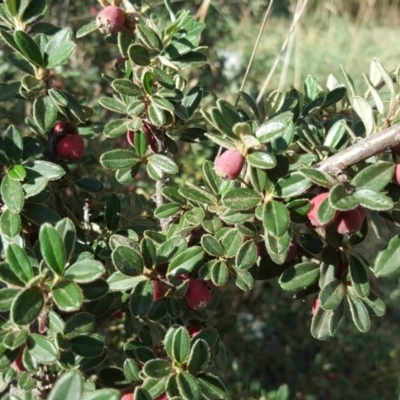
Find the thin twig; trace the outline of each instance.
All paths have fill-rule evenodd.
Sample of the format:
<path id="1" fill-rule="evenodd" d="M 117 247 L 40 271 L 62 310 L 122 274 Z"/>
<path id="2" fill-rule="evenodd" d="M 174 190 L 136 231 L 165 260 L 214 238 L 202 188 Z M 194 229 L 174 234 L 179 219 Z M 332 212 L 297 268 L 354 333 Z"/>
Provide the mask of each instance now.
<path id="1" fill-rule="evenodd" d="M 308 0 L 305 0 L 301 8 L 298 13 L 294 15 L 294 18 L 288 33 L 279 53 L 275 60 L 273 65 L 265 81 L 264 82 L 259 94 L 256 100 L 256 103 L 259 104 L 264 95 L 264 94 L 273 75 L 282 56 L 285 51 L 290 39 L 291 35 L 300 19 L 301 16 L 305 8 L 308 3 Z"/>
<path id="2" fill-rule="evenodd" d="M 259 31 L 258 36 L 255 43 L 247 68 L 241 84 L 237 98 L 235 104 L 235 109 L 237 106 L 240 98 L 240 94 L 243 89 L 251 68 L 259 43 L 261 39 L 262 34 L 266 25 L 267 20 L 271 11 L 274 0 L 271 0 L 265 13 L 263 21 Z"/>
<path id="3" fill-rule="evenodd" d="M 367 159 L 385 150 L 399 146 L 400 146 L 400 124 L 397 124 L 363 139 L 342 151 L 317 164 L 316 168 L 327 172 L 336 177 L 341 176 L 347 168 L 359 162 Z"/>

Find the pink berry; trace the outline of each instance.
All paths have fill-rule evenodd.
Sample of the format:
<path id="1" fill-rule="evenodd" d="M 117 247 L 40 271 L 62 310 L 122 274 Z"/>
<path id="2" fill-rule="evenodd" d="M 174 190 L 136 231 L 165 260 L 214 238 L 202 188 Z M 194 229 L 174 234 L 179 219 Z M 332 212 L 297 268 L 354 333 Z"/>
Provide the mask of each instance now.
<path id="1" fill-rule="evenodd" d="M 107 6 L 102 10 L 98 13 L 96 20 L 97 26 L 101 33 L 106 34 L 115 34 L 119 32 L 124 28 L 125 20 L 125 15 L 123 11 L 119 7 L 115 6 Z"/>
<path id="2" fill-rule="evenodd" d="M 189 282 L 188 288 L 185 295 L 185 300 L 188 306 L 193 310 L 199 311 L 200 310 L 207 306 L 211 299 L 211 294 L 205 282 L 197 279 L 190 279 Z"/>
<path id="3" fill-rule="evenodd" d="M 57 145 L 57 157 L 63 159 L 73 161 L 77 161 L 82 159 L 84 155 L 85 149 L 84 141 L 82 137 L 76 134 L 69 134 L 62 138 L 61 138 Z"/>
<path id="4" fill-rule="evenodd" d="M 24 365 L 22 360 L 24 348 L 25 348 L 25 345 L 23 345 L 20 349 L 17 358 L 12 362 L 11 367 L 17 372 L 22 372 L 26 371 L 26 369 Z"/>
<path id="5" fill-rule="evenodd" d="M 313 301 L 312 308 L 312 315 L 315 315 L 317 312 L 320 306 L 320 301 L 318 297 L 319 296 L 316 296 Z"/>
<path id="6" fill-rule="evenodd" d="M 360 230 L 366 216 L 366 211 L 361 205 L 356 208 L 345 212 L 341 212 L 338 217 L 335 221 L 335 225 L 338 233 L 343 234 L 350 234 L 356 232 Z"/>
<path id="7" fill-rule="evenodd" d="M 400 163 L 397 163 L 395 167 L 394 177 L 394 181 L 398 184 L 400 185 Z"/>
<path id="8" fill-rule="evenodd" d="M 134 400 L 134 396 L 132 392 L 127 393 L 123 394 L 122 398 L 120 399 L 123 400 Z"/>
<path id="9" fill-rule="evenodd" d="M 307 215 L 308 218 L 313 226 L 318 227 L 326 226 L 327 225 L 332 222 L 338 217 L 339 213 L 340 212 L 336 211 L 333 217 L 328 223 L 323 224 L 317 219 L 318 210 L 322 202 L 329 197 L 329 192 L 325 192 L 319 194 L 310 200 L 311 205 L 311 209 Z"/>
<path id="10" fill-rule="evenodd" d="M 244 164 L 244 159 L 243 155 L 239 151 L 235 150 L 227 150 L 217 159 L 214 166 L 216 172 L 221 178 L 226 179 L 234 179 L 238 178 L 242 169 Z"/>

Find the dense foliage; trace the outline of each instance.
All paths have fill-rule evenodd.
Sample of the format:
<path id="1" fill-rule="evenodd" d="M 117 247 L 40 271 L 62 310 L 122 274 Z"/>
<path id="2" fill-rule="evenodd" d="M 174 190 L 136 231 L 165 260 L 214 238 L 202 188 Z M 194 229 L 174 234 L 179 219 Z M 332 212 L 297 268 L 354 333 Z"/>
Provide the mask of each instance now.
<path id="1" fill-rule="evenodd" d="M 361 333 L 369 330 L 372 318 L 385 314 L 376 279 L 399 271 L 400 236 L 393 234 L 376 257 L 366 256 L 363 245 L 371 225 L 396 225 L 400 219 L 400 171 L 398 153 L 399 70 L 389 74 L 378 58 L 372 61 L 370 74 L 364 76 L 368 91 L 360 97 L 344 68 L 343 79 L 330 74 L 325 88 L 310 75 L 304 82 L 304 90 L 274 91 L 267 95 L 261 107 L 246 91 L 228 96 L 234 100 L 215 99 L 200 85 L 207 61 L 207 49 L 200 40 L 205 25 L 184 9 L 175 10 L 167 0 L 163 8 L 138 1 L 101 1 L 103 9 L 77 31 L 45 21 L 49 10 L 45 0 L 8 0 L 0 5 L 0 37 L 8 46 L 7 62 L 20 72 L 0 85 L 0 102 L 9 105 L 9 119 L 18 103 L 27 108 L 30 116 L 19 124 L 8 124 L 0 143 L 2 209 L 0 220 L 2 261 L 0 265 L 0 366 L 3 388 L 11 391 L 14 398 L 84 399 L 188 399 L 226 399 L 226 388 L 218 376 L 226 354 L 224 335 L 235 327 L 237 316 L 231 313 L 216 319 L 221 288 L 232 284 L 243 291 L 251 291 L 256 281 L 277 278 L 282 290 L 295 292 L 294 298 L 313 298 L 311 336 L 323 340 L 335 335 L 341 327 L 352 322 Z M 66 88 L 57 76 L 86 38 L 100 34 L 104 34 L 95 45 L 95 52 L 108 45 L 114 52 L 111 71 L 86 77 L 97 91 L 96 105 L 80 95 L 80 88 Z M 203 148 L 210 158 L 197 166 L 195 156 L 190 170 L 181 160 L 192 149 Z M 279 393 L 281 399 L 288 397 L 284 386 Z M 67 67 L 79 74 L 80 64 Z M 86 59 L 83 51 L 79 59 L 83 67 Z"/>

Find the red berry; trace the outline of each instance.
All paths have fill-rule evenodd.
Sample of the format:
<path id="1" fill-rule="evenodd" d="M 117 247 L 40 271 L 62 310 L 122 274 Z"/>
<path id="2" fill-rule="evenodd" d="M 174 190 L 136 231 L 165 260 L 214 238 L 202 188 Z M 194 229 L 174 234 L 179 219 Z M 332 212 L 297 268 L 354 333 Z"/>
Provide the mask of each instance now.
<path id="1" fill-rule="evenodd" d="M 115 34 L 122 30 L 124 26 L 125 22 L 125 15 L 123 11 L 119 7 L 115 6 L 107 6 L 102 10 L 98 13 L 96 20 L 97 26 L 101 33 L 106 34 Z"/>
<path id="2" fill-rule="evenodd" d="M 192 325 L 187 328 L 190 338 L 192 338 L 196 336 L 201 331 L 201 327 L 197 325 Z"/>
<path id="3" fill-rule="evenodd" d="M 394 181 L 398 184 L 400 185 L 400 163 L 397 163 L 395 167 L 394 177 Z"/>
<path id="4" fill-rule="evenodd" d="M 189 282 L 188 288 L 185 295 L 185 300 L 189 307 L 190 308 L 197 311 L 202 309 L 207 306 L 211 299 L 211 294 L 206 283 L 203 281 L 196 279 L 190 279 Z"/>
<path id="5" fill-rule="evenodd" d="M 22 360 L 24 348 L 25 348 L 25 345 L 23 345 L 20 349 L 17 357 L 12 363 L 11 365 L 13 369 L 17 372 L 22 372 L 26 371 L 26 369 L 24 365 Z"/>
<path id="6" fill-rule="evenodd" d="M 160 298 L 164 297 L 164 296 L 166 292 L 164 284 L 161 281 L 157 280 L 151 280 L 151 281 L 153 288 L 153 301 L 155 301 Z"/>
<path id="7" fill-rule="evenodd" d="M 286 262 L 290 262 L 291 261 L 295 258 L 297 254 L 298 246 L 297 242 L 294 240 L 292 240 L 289 246 L 288 253 L 287 255 Z"/>
<path id="8" fill-rule="evenodd" d="M 85 150 L 84 141 L 82 137 L 78 135 L 74 134 L 69 134 L 62 138 L 61 138 L 57 145 L 57 157 L 67 160 L 73 161 L 77 161 L 82 159 L 84 155 Z"/>
<path id="9" fill-rule="evenodd" d="M 163 393 L 154 399 L 155 400 L 169 400 L 168 396 L 167 395 L 165 391 L 164 393 Z"/>
<path id="10" fill-rule="evenodd" d="M 243 155 L 239 151 L 235 150 L 226 150 L 216 161 L 214 167 L 216 172 L 221 178 L 226 179 L 235 179 L 239 176 L 244 164 L 244 159 Z"/>
<path id="11" fill-rule="evenodd" d="M 315 315 L 317 312 L 320 306 L 320 301 L 318 297 L 319 296 L 316 296 L 313 301 L 312 308 L 312 315 Z"/>
<path id="12" fill-rule="evenodd" d="M 335 221 L 335 225 L 338 233 L 343 234 L 350 234 L 356 232 L 360 230 L 364 220 L 366 216 L 366 211 L 362 206 L 358 206 L 358 207 L 352 210 L 340 213 L 338 217 Z"/>
<path id="13" fill-rule="evenodd" d="M 325 192 L 320 194 L 319 194 L 310 200 L 311 205 L 311 209 L 307 215 L 308 218 L 313 226 L 318 227 L 326 226 L 327 225 L 332 222 L 338 217 L 339 213 L 340 212 L 336 211 L 332 219 L 327 223 L 323 224 L 318 220 L 317 216 L 318 210 L 322 202 L 329 197 L 329 192 Z"/>
<path id="14" fill-rule="evenodd" d="M 337 274 L 337 278 L 340 279 L 341 279 L 342 275 L 348 270 L 348 263 L 346 262 L 339 262 Z"/>

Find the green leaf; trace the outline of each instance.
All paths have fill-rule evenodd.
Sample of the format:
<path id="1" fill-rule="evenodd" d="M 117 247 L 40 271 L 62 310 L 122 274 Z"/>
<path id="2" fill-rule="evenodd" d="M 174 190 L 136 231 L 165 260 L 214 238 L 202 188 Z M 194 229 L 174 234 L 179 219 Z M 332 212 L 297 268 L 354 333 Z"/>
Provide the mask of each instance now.
<path id="1" fill-rule="evenodd" d="M 4 287 L 0 289 L 0 311 L 2 312 L 9 311 L 12 305 L 12 303 L 15 297 L 20 293 L 20 289 L 8 289 Z"/>
<path id="2" fill-rule="evenodd" d="M 154 210 L 154 216 L 159 219 L 163 218 L 167 218 L 175 214 L 179 211 L 180 211 L 181 207 L 179 204 L 170 203 L 166 203 L 159 206 Z"/>
<path id="3" fill-rule="evenodd" d="M 3 235 L 8 236 L 6 237 L 12 238 L 19 234 L 21 227 L 21 222 L 19 214 L 15 213 L 14 213 L 8 209 L 5 209 L 2 213 L 0 217 L 0 229 Z"/>
<path id="4" fill-rule="evenodd" d="M 368 189 L 361 188 L 363 189 L 357 189 L 353 196 L 359 203 L 362 206 L 369 209 L 377 211 L 383 211 L 392 209 L 394 205 L 392 200 L 387 196 L 385 194 L 376 192 L 375 190 Z"/>
<path id="5" fill-rule="evenodd" d="M 183 197 L 189 200 L 194 201 L 197 203 L 201 203 L 212 204 L 217 202 L 217 198 L 213 194 L 208 191 L 198 187 L 188 182 L 186 182 L 186 187 L 182 187 L 178 189 L 178 193 Z"/>
<path id="6" fill-rule="evenodd" d="M 148 392 L 148 391 L 144 389 L 141 387 L 137 387 L 135 390 L 133 399 L 138 400 L 152 400 L 152 398 Z"/>
<path id="7" fill-rule="evenodd" d="M 127 114 L 127 106 L 122 102 L 114 98 L 106 97 L 101 97 L 99 100 L 99 104 L 103 107 L 107 109 L 115 112 L 121 114 Z"/>
<path id="8" fill-rule="evenodd" d="M 134 97 L 142 95 L 142 89 L 137 85 L 131 81 L 127 79 L 117 79 L 113 81 L 111 85 L 115 91 L 121 94 Z"/>
<path id="9" fill-rule="evenodd" d="M 275 191 L 278 197 L 286 198 L 287 197 L 292 197 L 297 196 L 306 191 L 311 184 L 310 180 L 306 178 L 298 172 L 294 172 L 287 176 L 278 180 L 275 187 Z"/>
<path id="10" fill-rule="evenodd" d="M 42 292 L 38 286 L 32 286 L 21 291 L 14 299 L 11 308 L 11 317 L 14 323 L 18 325 L 28 325 L 35 321 L 39 315 L 43 308 L 44 304 L 44 298 Z"/>
<path id="11" fill-rule="evenodd" d="M 76 38 L 80 38 L 85 36 L 95 31 L 97 31 L 97 22 L 94 20 L 82 26 L 76 33 Z"/>
<path id="12" fill-rule="evenodd" d="M 105 216 L 104 214 L 106 225 L 107 225 L 107 229 L 111 231 L 116 230 L 119 226 L 121 210 L 121 203 L 120 199 L 118 195 L 113 193 L 108 196 L 106 203 Z"/>
<path id="13" fill-rule="evenodd" d="M 197 379 L 202 396 L 206 400 L 222 400 L 226 399 L 227 393 L 226 389 L 223 384 L 219 379 L 220 378 L 208 373 L 205 373 L 197 375 Z"/>
<path id="14" fill-rule="evenodd" d="M 63 278 L 74 281 L 78 283 L 85 283 L 92 282 L 99 278 L 104 274 L 105 270 L 103 265 L 99 261 L 93 260 L 82 260 L 70 266 L 66 271 Z"/>
<path id="15" fill-rule="evenodd" d="M 146 66 L 150 64 L 151 60 L 149 51 L 143 46 L 138 44 L 131 44 L 128 49 L 128 56 L 131 61 L 135 64 L 141 66 Z"/>
<path id="16" fill-rule="evenodd" d="M 104 349 L 104 342 L 103 338 L 99 335 L 94 334 L 90 335 L 83 334 L 81 335 L 75 336 L 68 341 L 71 345 L 71 350 L 76 354 L 82 357 L 94 358 L 99 356 L 103 353 Z"/>
<path id="17" fill-rule="evenodd" d="M 330 321 L 333 315 L 333 311 L 326 311 L 320 306 L 315 314 L 312 319 L 311 328 L 311 333 L 313 337 L 320 340 L 324 340 L 330 336 L 331 336 L 330 327 Z"/>
<path id="18" fill-rule="evenodd" d="M 252 275 L 247 271 L 245 270 L 240 270 L 238 269 L 235 271 L 236 273 L 235 283 L 237 287 L 244 291 L 248 291 L 252 289 L 254 285 L 254 279 Z"/>
<path id="19" fill-rule="evenodd" d="M 21 184 L 19 182 L 12 179 L 7 175 L 3 179 L 1 185 L 1 193 L 3 201 L 10 211 L 15 213 L 19 213 L 22 209 L 24 202 L 24 195 Z"/>
<path id="20" fill-rule="evenodd" d="M 22 136 L 20 132 L 16 126 L 10 125 L 6 131 L 3 140 L 4 149 L 5 155 L 8 161 L 13 164 L 17 164 L 21 159 L 23 151 L 23 143 Z"/>
<path id="21" fill-rule="evenodd" d="M 114 366 L 102 368 L 98 374 L 98 378 L 102 385 L 110 387 L 110 386 L 119 389 L 127 389 L 130 385 L 130 381 L 126 378 L 122 369 Z"/>
<path id="22" fill-rule="evenodd" d="M 194 246 L 185 250 L 173 258 L 168 266 L 168 270 L 167 275 L 178 275 L 182 274 L 189 273 L 199 266 L 203 259 L 205 254 L 204 250 L 198 246 Z"/>
<path id="23" fill-rule="evenodd" d="M 28 171 L 32 171 L 32 173 L 37 173 L 49 180 L 57 180 L 61 178 L 61 177 L 65 175 L 65 170 L 58 165 L 53 163 L 41 160 L 36 160 L 24 164 L 24 168 Z"/>
<path id="24" fill-rule="evenodd" d="M 329 201 L 331 206 L 337 210 L 342 211 L 346 211 L 351 210 L 357 207 L 358 203 L 357 199 L 353 193 L 348 193 L 342 184 L 338 184 L 332 188 L 329 193 Z"/>
<path id="25" fill-rule="evenodd" d="M 357 257 L 350 256 L 349 261 L 349 266 L 350 278 L 352 283 L 352 287 L 357 295 L 362 298 L 367 297 L 370 291 L 370 284 L 368 278 L 368 274 L 364 266 Z"/>
<path id="26" fill-rule="evenodd" d="M 176 163 L 170 158 L 166 156 L 159 154 L 152 154 L 152 155 L 148 157 L 148 162 L 154 166 L 155 167 L 168 174 L 175 174 L 179 172 L 179 169 Z"/>
<path id="27" fill-rule="evenodd" d="M 104 187 L 102 182 L 96 179 L 90 178 L 79 178 L 74 181 L 75 185 L 84 190 L 91 193 L 98 193 L 102 191 Z"/>
<path id="28" fill-rule="evenodd" d="M 249 154 L 246 158 L 246 162 L 250 164 L 253 167 L 263 169 L 270 169 L 276 166 L 276 158 L 272 155 L 268 153 L 260 151 L 256 151 Z"/>
<path id="29" fill-rule="evenodd" d="M 13 165 L 7 172 L 9 177 L 14 180 L 19 181 L 20 181 L 24 180 L 26 176 L 26 172 L 25 168 L 21 165 Z"/>
<path id="30" fill-rule="evenodd" d="M 218 240 L 213 236 L 211 235 L 203 235 L 201 239 L 201 244 L 204 250 L 209 254 L 213 256 L 218 257 L 222 256 L 224 252 L 222 247 Z"/>
<path id="31" fill-rule="evenodd" d="M 211 271 L 211 279 L 214 285 L 218 286 L 222 286 L 226 284 L 228 280 L 229 276 L 229 270 L 225 262 L 223 261 L 216 261 L 213 265 Z"/>
<path id="32" fill-rule="evenodd" d="M 117 291 L 128 290 L 133 288 L 141 281 L 145 279 L 143 276 L 130 277 L 123 274 L 118 271 L 116 271 L 109 277 L 107 282 L 108 282 L 110 290 L 113 291 Z"/>
<path id="33" fill-rule="evenodd" d="M 35 121 L 37 125 L 41 130 L 46 131 L 50 130 L 56 121 L 57 115 L 57 109 L 54 104 L 52 100 L 49 96 L 41 96 L 36 98 L 33 105 L 33 116 Z"/>
<path id="34" fill-rule="evenodd" d="M 56 226 L 56 230 L 59 234 L 64 244 L 66 256 L 67 261 L 72 255 L 75 246 L 76 236 L 76 231 L 75 226 L 71 220 L 67 218 L 65 218 L 58 222 Z"/>
<path id="35" fill-rule="evenodd" d="M 12 243 L 7 246 L 6 252 L 6 258 L 9 265 L 11 269 L 14 273 L 22 282 L 27 283 L 33 278 L 33 270 L 27 255 L 23 249 L 16 244 Z"/>
<path id="36" fill-rule="evenodd" d="M 27 340 L 27 347 L 29 351 L 30 355 L 32 355 L 35 359 L 41 363 L 46 364 L 52 364 L 56 362 L 59 356 L 59 353 L 56 347 L 52 341 L 42 335 L 33 333 Z"/>
<path id="37" fill-rule="evenodd" d="M 393 178 L 395 168 L 395 164 L 388 162 L 379 162 L 363 169 L 351 180 L 350 184 L 357 188 L 362 188 L 374 190 L 376 192 L 383 190 L 386 186 Z"/>
<path id="38" fill-rule="evenodd" d="M 325 187 L 329 189 L 337 184 L 337 182 L 331 175 L 324 171 L 320 171 L 313 168 L 301 168 L 299 171 L 302 175 L 310 180 L 310 181 L 319 186 Z"/>
<path id="39" fill-rule="evenodd" d="M 235 188 L 226 192 L 222 197 L 222 202 L 224 206 L 229 208 L 233 210 L 249 210 L 259 204 L 261 199 L 259 194 L 253 190 L 248 188 Z"/>
<path id="40" fill-rule="evenodd" d="M 265 228 L 270 235 L 277 236 L 281 236 L 285 234 L 289 227 L 290 222 L 289 217 L 289 213 L 285 205 L 280 202 L 272 200 L 265 204 L 264 208 L 263 217 L 263 223 Z"/>
<path id="41" fill-rule="evenodd" d="M 287 269 L 282 274 L 279 279 L 279 283 L 282 289 L 290 291 L 300 289 L 305 287 L 313 283 L 318 279 L 320 271 L 319 270 L 319 265 L 313 262 L 303 262 Z"/>
<path id="42" fill-rule="evenodd" d="M 129 247 L 123 246 L 118 246 L 112 253 L 112 259 L 113 263 L 118 270 L 122 273 L 128 276 L 137 276 L 142 274 L 144 265 L 143 259 L 140 253 L 134 249 Z"/>
<path id="43" fill-rule="evenodd" d="M 367 332 L 369 330 L 371 322 L 367 310 L 362 301 L 358 298 L 349 294 L 347 298 L 353 322 L 359 331 L 363 332 Z"/>
<path id="44" fill-rule="evenodd" d="M 399 263 L 400 255 L 400 236 L 398 235 L 392 238 L 386 246 L 386 247 L 379 252 L 375 261 L 373 268 L 374 273 L 377 277 L 386 276 L 395 272 L 400 268 L 400 261 Z"/>
<path id="45" fill-rule="evenodd" d="M 117 150 L 112 150 L 105 153 L 100 157 L 100 162 L 103 167 L 111 169 L 129 168 L 134 166 L 141 160 L 136 153 L 132 151 L 123 149 L 115 149 Z"/>
<path id="46" fill-rule="evenodd" d="M 76 45 L 74 42 L 70 41 L 65 41 L 67 42 L 60 43 L 49 53 L 47 61 L 47 68 L 54 68 L 66 62 L 67 61 L 74 50 Z"/>
<path id="47" fill-rule="evenodd" d="M 339 306 L 346 294 L 345 287 L 343 283 L 339 279 L 335 279 L 328 282 L 322 289 L 319 295 L 319 298 L 321 302 L 321 307 L 325 310 L 334 310 Z"/>
<path id="48" fill-rule="evenodd" d="M 52 287 L 52 296 L 55 303 L 60 310 L 68 312 L 77 311 L 81 306 L 83 302 L 83 296 L 82 291 L 76 283 L 71 281 L 64 280 Z"/>
<path id="49" fill-rule="evenodd" d="M 82 377 L 81 373 L 75 370 L 70 370 L 62 375 L 55 383 L 49 395 L 48 400 L 75 400 L 83 396 L 84 384 L 83 375 Z M 87 399 L 86 395 L 84 399 Z M 95 396 L 92 400 L 95 398 L 98 399 Z"/>
<path id="50" fill-rule="evenodd" d="M 265 143 L 270 142 L 283 135 L 287 127 L 285 123 L 277 121 L 270 121 L 262 125 L 256 130 L 255 135 L 261 143 Z"/>
<path id="51" fill-rule="evenodd" d="M 42 204 L 30 203 L 26 203 L 22 212 L 23 215 L 30 221 L 40 226 L 45 223 L 49 223 L 53 224 L 57 223 L 60 219 L 57 213 L 50 208 Z"/>
<path id="52" fill-rule="evenodd" d="M 188 372 L 193 375 L 196 375 L 203 370 L 207 366 L 210 356 L 210 351 L 208 345 L 206 341 L 202 339 L 197 339 L 191 349 L 189 356 L 187 365 L 188 367 Z"/>
<path id="53" fill-rule="evenodd" d="M 43 15 L 44 15 L 47 9 L 47 5 L 45 0 L 34 0 L 36 1 L 31 1 L 23 13 L 22 18 L 23 22 L 27 24 L 33 22 L 39 18 Z"/>
<path id="54" fill-rule="evenodd" d="M 121 395 L 119 391 L 112 389 L 99 389 L 89 394 L 85 395 L 84 399 L 87 400 L 120 400 Z"/>
<path id="55" fill-rule="evenodd" d="M 3 343 L 6 348 L 13 349 L 19 348 L 20 346 L 24 344 L 29 334 L 29 331 L 25 329 L 21 329 L 23 330 L 15 330 L 6 334 L 4 337 Z"/>
<path id="56" fill-rule="evenodd" d="M 323 145 L 329 147 L 335 148 L 337 149 L 340 144 L 341 143 L 346 131 L 346 122 L 344 119 L 340 119 L 333 124 L 325 137 Z"/>
<path id="57" fill-rule="evenodd" d="M 155 359 L 147 362 L 146 363 L 143 367 L 143 372 L 147 377 L 156 379 L 160 379 L 168 376 L 171 372 L 172 368 L 171 363 L 166 360 L 160 359 Z"/>
<path id="58" fill-rule="evenodd" d="M 87 312 L 78 313 L 73 315 L 72 317 L 67 320 L 65 325 L 63 331 L 65 335 L 64 337 L 68 340 L 76 336 L 83 334 L 90 333 L 93 329 L 95 325 L 95 321 L 93 316 Z"/>
<path id="59" fill-rule="evenodd" d="M 253 240 L 249 240 L 244 243 L 239 249 L 237 253 L 235 263 L 237 268 L 242 269 L 248 269 L 256 263 L 258 256 L 258 252 L 256 244 Z"/>
<path id="60" fill-rule="evenodd" d="M 135 316 L 140 317 L 146 314 L 149 310 L 153 302 L 153 288 L 152 284 L 150 280 L 146 279 L 138 282 L 132 291 L 129 301 L 129 308 L 131 313 Z"/>
<path id="61" fill-rule="evenodd" d="M 200 400 L 200 392 L 199 387 L 194 377 L 188 373 L 184 372 L 180 372 L 177 376 L 177 384 L 179 392 L 183 400 Z"/>
<path id="62" fill-rule="evenodd" d="M 14 33 L 14 39 L 17 46 L 21 54 L 29 61 L 37 66 L 41 67 L 45 67 L 45 65 L 40 49 L 34 40 L 25 32 L 17 29 Z"/>
<path id="63" fill-rule="evenodd" d="M 41 252 L 44 259 L 49 268 L 58 276 L 62 276 L 64 269 L 66 261 L 64 245 L 60 236 L 56 229 L 48 223 L 46 223 L 41 226 L 39 233 L 39 239 Z"/>
<path id="64" fill-rule="evenodd" d="M 158 106 L 157 106 L 153 101 L 148 108 L 148 113 L 151 123 L 155 125 L 160 127 L 166 123 L 166 114 L 164 110 Z"/>
<path id="65" fill-rule="evenodd" d="M 371 290 L 368 296 L 361 299 L 364 303 L 366 306 L 369 313 L 378 316 L 383 316 L 386 310 L 386 306 L 385 303 L 373 292 Z"/>

